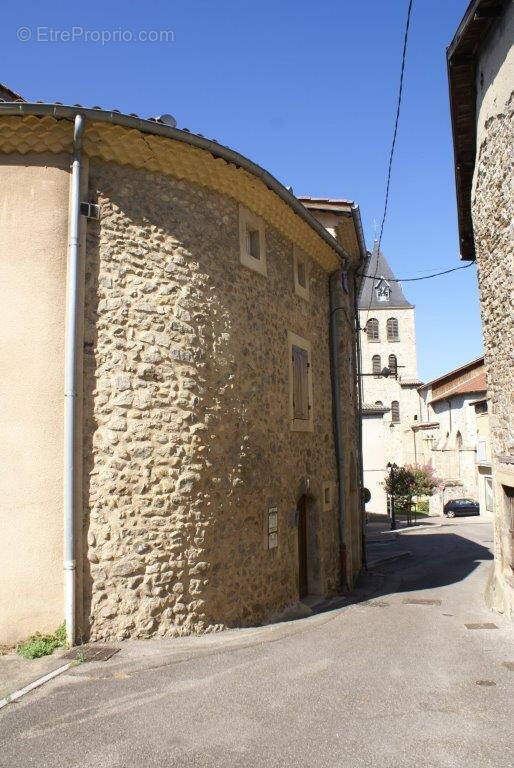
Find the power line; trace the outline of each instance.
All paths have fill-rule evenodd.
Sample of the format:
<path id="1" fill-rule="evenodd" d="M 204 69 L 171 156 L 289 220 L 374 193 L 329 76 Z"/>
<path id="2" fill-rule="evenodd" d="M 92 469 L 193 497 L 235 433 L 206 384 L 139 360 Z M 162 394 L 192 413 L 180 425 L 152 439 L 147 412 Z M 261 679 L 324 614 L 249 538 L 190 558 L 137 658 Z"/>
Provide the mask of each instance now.
<path id="1" fill-rule="evenodd" d="M 389 159 L 384 207 L 377 248 L 377 262 L 376 271 L 373 280 L 377 278 L 381 242 L 387 213 L 393 157 L 397 135 L 403 88 L 403 84 L 406 56 L 408 37 L 413 0 L 409 0 L 404 37 L 400 77 L 396 114 L 392 142 Z M 370 302 L 368 307 L 366 319 L 366 325 L 371 305 L 373 292 L 371 292 Z"/>
<path id="2" fill-rule="evenodd" d="M 388 282 L 408 282 L 419 281 L 433 278 L 438 276 L 447 274 L 456 271 L 468 268 L 474 264 L 474 261 L 470 261 L 469 263 L 463 266 L 456 267 L 445 270 L 420 277 L 396 278 L 383 278 Z M 361 273 L 357 273 L 362 277 L 367 278 L 377 278 L 370 275 Z"/>

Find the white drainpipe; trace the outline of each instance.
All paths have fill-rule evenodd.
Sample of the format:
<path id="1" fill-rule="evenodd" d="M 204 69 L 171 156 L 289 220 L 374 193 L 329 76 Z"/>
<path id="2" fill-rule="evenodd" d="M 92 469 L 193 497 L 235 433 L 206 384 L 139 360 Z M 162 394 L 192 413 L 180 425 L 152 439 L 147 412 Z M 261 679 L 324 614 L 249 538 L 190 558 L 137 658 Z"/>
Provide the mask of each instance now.
<path id="1" fill-rule="evenodd" d="M 75 543 L 75 506 L 77 473 L 75 463 L 77 382 L 76 377 L 77 337 L 77 310 L 79 286 L 80 191 L 81 181 L 81 148 L 85 122 L 82 115 L 76 114 L 74 124 L 73 152 L 71 170 L 71 192 L 69 228 L 67 301 L 65 363 L 65 563 L 65 614 L 67 641 L 72 646 L 75 641 L 76 566 Z"/>

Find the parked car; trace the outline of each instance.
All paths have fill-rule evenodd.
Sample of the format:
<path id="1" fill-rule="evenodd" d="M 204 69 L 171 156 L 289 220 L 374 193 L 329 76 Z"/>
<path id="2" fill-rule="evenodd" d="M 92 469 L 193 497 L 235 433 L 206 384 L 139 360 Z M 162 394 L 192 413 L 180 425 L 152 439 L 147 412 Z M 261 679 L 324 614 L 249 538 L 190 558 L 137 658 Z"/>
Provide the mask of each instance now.
<path id="1" fill-rule="evenodd" d="M 446 517 L 452 518 L 459 515 L 478 515 L 480 514 L 478 502 L 468 499 L 456 499 L 448 501 L 444 506 L 443 513 Z"/>

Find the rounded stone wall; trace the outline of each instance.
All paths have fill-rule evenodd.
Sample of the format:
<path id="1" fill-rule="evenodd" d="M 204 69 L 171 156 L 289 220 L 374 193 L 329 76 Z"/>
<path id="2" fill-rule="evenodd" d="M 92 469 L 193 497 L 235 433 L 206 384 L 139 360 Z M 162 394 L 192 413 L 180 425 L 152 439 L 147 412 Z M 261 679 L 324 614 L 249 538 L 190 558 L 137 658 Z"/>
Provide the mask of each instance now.
<path id="1" fill-rule="evenodd" d="M 294 512 L 299 496 L 308 490 L 309 583 L 311 590 L 326 594 L 336 588 L 340 579 L 336 479 L 332 423 L 328 328 L 328 275 L 312 261 L 309 302 L 293 293 L 293 244 L 266 223 L 267 277 L 256 273 L 239 263 L 239 202 L 199 185 L 157 173 L 91 160 L 89 170 L 89 194 L 101 207 L 100 220 L 87 222 L 84 354 L 83 448 L 84 598 L 87 636 L 93 639 L 211 631 L 222 627 L 258 623 L 298 598 L 298 543 Z M 287 335 L 289 330 L 312 342 L 314 432 L 290 431 Z M 278 548 L 267 549 L 267 508 L 278 507 Z M 334 488 L 331 505 L 321 504 L 322 485 L 328 482 Z"/>

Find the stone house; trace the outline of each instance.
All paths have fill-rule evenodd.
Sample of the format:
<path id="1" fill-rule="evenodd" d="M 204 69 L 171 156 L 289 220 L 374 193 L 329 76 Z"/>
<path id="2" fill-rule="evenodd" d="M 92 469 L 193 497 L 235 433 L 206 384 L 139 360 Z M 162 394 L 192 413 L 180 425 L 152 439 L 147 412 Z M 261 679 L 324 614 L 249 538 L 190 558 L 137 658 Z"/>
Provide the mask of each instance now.
<path id="1" fill-rule="evenodd" d="M 3 280 L 1 370 L 4 428 L 1 434 L 0 642 L 16 642 L 36 630 L 51 631 L 65 619 L 70 640 L 177 635 L 259 623 L 307 595 L 327 595 L 352 584 L 361 566 L 361 510 L 355 307 L 361 266 L 366 255 L 357 205 L 339 200 L 331 232 L 296 197 L 259 166 L 223 145 L 175 127 L 172 117 L 145 120 L 117 112 L 49 104 L 0 102 L 0 252 Z"/>
<path id="2" fill-rule="evenodd" d="M 476 260 L 484 340 L 491 441 L 491 465 L 494 496 L 495 556 L 493 573 L 487 594 L 489 603 L 502 611 L 511 613 L 514 605 L 514 447 L 513 412 L 514 395 L 512 297 L 514 254 L 512 231 L 513 208 L 512 197 L 512 173 L 514 53 L 514 6 L 506 0 L 472 0 L 447 51 L 447 56 L 455 167 L 459 232 L 461 259 Z"/>
<path id="3" fill-rule="evenodd" d="M 361 329 L 362 371 L 362 432 L 364 484 L 371 492 L 371 500 L 366 506 L 366 512 L 387 515 L 387 499 L 383 484 L 388 471 L 387 463 L 400 465 L 415 463 L 411 426 L 418 422 L 420 410 L 418 388 L 421 383 L 418 377 L 414 306 L 408 302 L 385 257 L 375 244 L 366 269 L 367 276 L 363 281 L 358 301 L 358 312 Z M 386 377 L 381 374 L 385 366 L 391 373 Z"/>
<path id="4" fill-rule="evenodd" d="M 485 475 L 480 474 L 478 468 L 478 446 L 477 403 L 484 401 L 487 395 L 484 361 L 482 356 L 421 386 L 418 391 L 420 398 L 420 421 L 412 427 L 414 450 L 417 464 L 432 466 L 436 475 L 442 482 L 440 489 L 430 499 L 430 511 L 434 514 L 441 514 L 445 502 L 453 498 L 472 498 L 476 500 L 485 495 Z M 483 432 L 487 428 L 482 424 Z"/>

